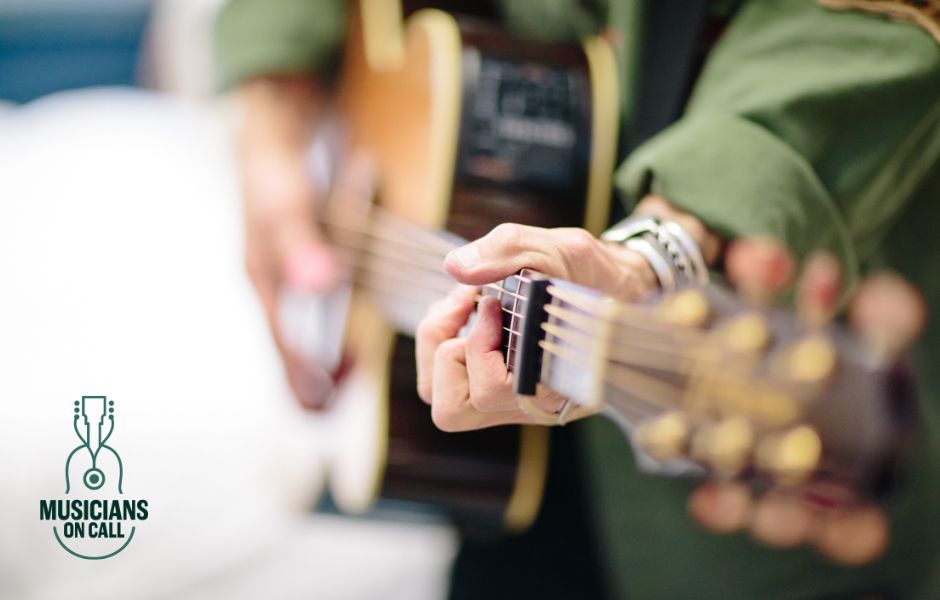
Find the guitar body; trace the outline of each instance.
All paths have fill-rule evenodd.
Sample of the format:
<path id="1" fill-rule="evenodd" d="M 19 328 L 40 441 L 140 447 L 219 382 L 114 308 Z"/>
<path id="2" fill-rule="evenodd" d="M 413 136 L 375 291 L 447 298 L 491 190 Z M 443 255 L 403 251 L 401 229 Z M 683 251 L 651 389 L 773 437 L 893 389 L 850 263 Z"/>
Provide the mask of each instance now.
<path id="1" fill-rule="evenodd" d="M 338 103 L 344 121 L 347 156 L 367 156 L 375 172 L 376 203 L 387 211 L 427 230 L 445 230 L 467 240 L 479 237 L 503 221 L 548 227 L 582 226 L 599 233 L 608 218 L 609 186 L 616 148 L 618 107 L 615 64 L 611 50 L 599 39 L 583 45 L 526 43 L 473 23 L 462 23 L 438 10 L 419 10 L 402 23 L 400 4 L 392 0 L 363 0 L 352 14 Z M 548 432 L 544 428 L 512 426 L 457 434 L 436 430 L 428 407 L 417 397 L 413 331 L 388 317 L 390 299 L 358 288 L 354 291 L 346 331 L 346 351 L 355 365 L 342 382 L 335 407 L 340 443 L 332 462 L 330 488 L 336 504 L 346 512 L 364 512 L 380 498 L 435 508 L 469 525 L 523 530 L 534 520 L 539 507 L 548 459 Z M 408 314 L 404 320 L 413 325 L 421 314 Z"/>

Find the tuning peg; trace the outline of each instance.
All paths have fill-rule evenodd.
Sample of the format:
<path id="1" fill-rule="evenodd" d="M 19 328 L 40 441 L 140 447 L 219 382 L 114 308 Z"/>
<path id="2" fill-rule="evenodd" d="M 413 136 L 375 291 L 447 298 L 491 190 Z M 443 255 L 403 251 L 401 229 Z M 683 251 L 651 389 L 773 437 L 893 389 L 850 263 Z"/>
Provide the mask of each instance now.
<path id="1" fill-rule="evenodd" d="M 710 315 L 710 308 L 709 301 L 701 291 L 694 289 L 687 289 L 669 295 L 664 299 L 659 308 L 658 315 L 662 320 L 672 324 L 690 327 L 700 327 L 705 325 Z"/>
<path id="2" fill-rule="evenodd" d="M 868 278 L 860 284 L 848 312 L 849 322 L 874 351 L 885 358 L 892 358 L 909 346 L 917 337 L 923 328 L 926 317 L 925 303 L 919 292 L 900 276 L 890 273 L 882 273 Z"/>
<path id="3" fill-rule="evenodd" d="M 753 427 L 747 418 L 740 416 L 732 416 L 712 425 L 703 428 L 696 432 L 692 440 L 692 455 L 695 459 L 708 465 L 722 475 L 732 476 L 738 473 L 746 466 L 752 450 L 755 437 Z"/>
<path id="4" fill-rule="evenodd" d="M 825 382 L 835 371 L 837 359 L 836 351 L 831 341 L 821 334 L 813 334 L 790 347 L 786 354 L 786 375 L 797 383 L 808 384 L 815 384 Z"/>
<path id="5" fill-rule="evenodd" d="M 733 352 L 741 354 L 751 354 L 761 352 L 767 348 L 771 339 L 771 335 L 768 322 L 764 315 L 758 312 L 753 312 L 735 318 L 726 324 L 723 329 L 726 344 Z"/>
<path id="6" fill-rule="evenodd" d="M 634 431 L 634 440 L 638 446 L 659 460 L 669 460 L 683 455 L 688 444 L 689 436 L 689 427 L 685 417 L 678 412 L 672 411 L 639 423 Z"/>
<path id="7" fill-rule="evenodd" d="M 800 275 L 796 293 L 796 306 L 799 317 L 808 328 L 821 328 L 831 321 L 838 307 L 841 283 L 841 274 L 839 264 L 833 255 L 827 252 L 816 252 L 809 256 L 806 260 Z"/>
<path id="8" fill-rule="evenodd" d="M 784 291 L 790 283 L 794 268 L 792 256 L 777 240 L 767 237 L 739 239 L 728 248 L 725 259 L 725 269 L 728 279 L 743 295 L 756 304 L 768 304 L 778 294 Z"/>
<path id="9" fill-rule="evenodd" d="M 818 434 L 813 428 L 807 425 L 800 425 L 784 432 L 769 435 L 757 446 L 757 466 L 767 472 L 779 483 L 786 485 L 796 485 L 806 480 L 818 466 L 822 451 L 822 444 Z"/>

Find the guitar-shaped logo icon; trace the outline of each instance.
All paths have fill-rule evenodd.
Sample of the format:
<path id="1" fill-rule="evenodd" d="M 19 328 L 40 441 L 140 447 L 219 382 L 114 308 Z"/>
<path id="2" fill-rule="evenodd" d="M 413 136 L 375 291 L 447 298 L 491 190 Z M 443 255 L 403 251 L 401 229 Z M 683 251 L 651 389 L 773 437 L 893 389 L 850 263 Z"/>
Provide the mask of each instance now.
<path id="1" fill-rule="evenodd" d="M 114 401 L 109 401 L 103 396 L 83 396 L 81 401 L 75 400 L 73 428 L 77 436 L 82 443 L 70 452 L 66 464 L 66 495 L 73 488 L 70 479 L 72 462 L 76 455 L 85 451 L 91 464 L 82 474 L 82 483 L 88 490 L 99 490 L 109 478 L 113 478 L 118 492 L 122 494 L 123 464 L 118 454 L 107 442 L 114 430 Z M 113 459 L 112 464 L 116 466 L 115 472 L 108 474 L 98 465 L 103 454 Z"/>

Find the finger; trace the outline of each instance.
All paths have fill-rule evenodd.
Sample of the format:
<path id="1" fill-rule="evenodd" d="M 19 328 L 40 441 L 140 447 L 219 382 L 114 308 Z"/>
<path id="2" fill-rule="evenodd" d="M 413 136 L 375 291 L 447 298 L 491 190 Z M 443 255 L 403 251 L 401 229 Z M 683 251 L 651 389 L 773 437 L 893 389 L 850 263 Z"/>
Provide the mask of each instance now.
<path id="1" fill-rule="evenodd" d="M 873 506 L 828 513 L 824 515 L 815 538 L 815 546 L 820 553 L 835 562 L 846 565 L 861 565 L 872 561 L 882 555 L 887 547 L 889 539 L 889 525 L 887 517 L 881 509 Z"/>
<path id="2" fill-rule="evenodd" d="M 449 253 L 445 259 L 445 268 L 454 278 L 463 283 L 480 285 L 500 280 L 525 268 L 532 268 L 548 275 L 563 277 L 567 274 L 558 249 L 558 238 L 550 230 L 508 223 L 497 226 L 486 235 Z"/>
<path id="3" fill-rule="evenodd" d="M 583 283 L 590 284 L 595 280 L 604 280 L 597 273 L 610 274 L 610 260 L 603 248 L 603 244 L 587 231 L 576 228 L 547 229 L 509 223 L 498 226 L 485 236 L 451 252 L 445 259 L 445 269 L 460 282 L 478 285 L 500 280 L 524 268 L 533 269 L 546 275 L 570 279 L 576 270 Z"/>
<path id="4" fill-rule="evenodd" d="M 926 308 L 923 298 L 918 291 L 901 277 L 892 273 L 881 273 L 867 279 L 861 283 L 849 307 L 848 316 L 850 324 L 876 351 L 890 357 L 895 355 L 914 342 L 923 329 L 926 318 Z"/>
<path id="5" fill-rule="evenodd" d="M 417 328 L 415 349 L 416 353 L 417 383 L 419 397 L 427 403 L 431 403 L 432 395 L 432 378 L 434 366 L 435 354 L 442 343 L 457 336 L 460 330 L 466 323 L 473 310 L 477 289 L 469 286 L 460 286 L 443 299 L 434 304 Z"/>
<path id="6" fill-rule="evenodd" d="M 688 504 L 688 509 L 690 513 L 697 522 L 708 530 L 718 533 L 730 533 L 744 528 L 748 522 L 751 512 L 751 492 L 744 484 L 733 482 L 710 482 L 700 486 L 691 494 Z"/>
<path id="7" fill-rule="evenodd" d="M 804 543 L 809 539 L 814 517 L 813 509 L 791 494 L 784 492 L 771 491 L 755 501 L 750 523 L 750 533 L 758 541 L 769 546 L 779 548 L 792 548 Z"/>
<path id="8" fill-rule="evenodd" d="M 725 260 L 726 273 L 730 282 L 744 295 L 754 302 L 767 303 L 775 296 L 783 291 L 790 282 L 794 268 L 792 256 L 778 241 L 767 237 L 741 239 L 732 243 L 727 252 Z"/>
<path id="9" fill-rule="evenodd" d="M 454 338 L 442 342 L 435 350 L 432 368 L 431 387 L 425 402 L 432 400 L 432 420 L 439 429 L 449 432 L 462 430 L 469 396 L 465 357 L 465 339 Z"/>
<path id="10" fill-rule="evenodd" d="M 651 268 L 641 256 L 619 245 L 602 242 L 585 230 L 576 228 L 548 229 L 511 224 L 504 224 L 495 228 L 487 235 L 451 252 L 445 259 L 445 270 L 461 283 L 481 285 L 501 280 L 525 268 L 534 270 L 547 276 L 567 279 L 606 292 L 633 299 L 656 287 L 656 280 Z"/>
<path id="11" fill-rule="evenodd" d="M 802 270 L 797 288 L 796 301 L 797 311 L 803 321 L 809 326 L 818 327 L 824 325 L 830 321 L 837 310 L 841 287 L 841 274 L 839 264 L 833 255 L 827 252 L 816 252 L 807 259 Z"/>
<path id="12" fill-rule="evenodd" d="M 442 343 L 435 354 L 432 381 L 432 420 L 439 429 L 446 432 L 457 432 L 477 429 L 503 423 L 499 418 L 479 412 L 473 408 L 469 401 L 469 384 L 466 363 L 466 339 L 451 339 Z"/>
<path id="13" fill-rule="evenodd" d="M 480 412 L 518 411 L 518 404 L 512 390 L 511 381 L 502 350 L 503 336 L 503 323 L 500 303 L 496 298 L 488 297 L 482 300 L 478 307 L 478 319 L 467 338 L 466 349 L 466 358 L 469 381 L 469 399 L 472 406 Z"/>

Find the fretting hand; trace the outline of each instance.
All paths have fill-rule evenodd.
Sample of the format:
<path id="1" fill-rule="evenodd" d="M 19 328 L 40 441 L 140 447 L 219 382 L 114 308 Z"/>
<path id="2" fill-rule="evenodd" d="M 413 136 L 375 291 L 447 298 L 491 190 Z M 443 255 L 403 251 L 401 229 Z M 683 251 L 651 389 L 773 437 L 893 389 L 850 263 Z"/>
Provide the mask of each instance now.
<path id="1" fill-rule="evenodd" d="M 630 300 L 656 288 L 655 278 L 641 257 L 621 247 L 602 243 L 578 229 L 549 230 L 508 224 L 449 255 L 445 263 L 448 272 L 465 285 L 434 306 L 419 328 L 417 343 L 419 395 L 431 404 L 434 421 L 443 430 L 456 431 L 506 424 L 544 422 L 539 416 L 521 409 L 501 354 L 502 319 L 498 302 L 490 297 L 479 304 L 480 318 L 466 338 L 456 337 L 473 312 L 477 286 L 497 281 L 523 268 L 532 268 L 547 275 L 566 279 Z M 689 499 L 689 512 L 704 527 L 719 534 L 747 529 L 756 541 L 769 546 L 783 548 L 809 544 L 833 562 L 862 565 L 883 553 L 890 533 L 886 514 L 877 506 L 849 502 L 838 508 L 825 508 L 810 502 L 792 488 L 773 489 L 756 498 L 744 483 L 705 483 Z M 915 338 L 923 323 L 924 308 L 916 292 L 896 277 L 881 276 L 864 281 L 850 306 L 850 323 L 868 340 L 885 351 L 895 352 Z M 737 243 L 726 256 L 730 279 L 744 293 L 769 299 L 785 287 L 792 271 L 792 258 L 778 245 L 763 240 Z M 840 284 L 838 270 L 832 258 L 816 257 L 807 264 L 797 296 L 800 314 L 806 319 L 826 321 L 834 313 Z M 540 390 L 532 403 L 542 415 L 556 413 L 565 400 L 546 390 Z M 702 227 L 685 224 L 687 229 L 700 237 L 699 242 L 711 263 L 721 243 Z"/>
<path id="2" fill-rule="evenodd" d="M 548 229 L 507 224 L 496 228 L 487 235 L 452 252 L 445 260 L 445 269 L 463 286 L 433 306 L 418 328 L 416 343 L 419 396 L 432 406 L 432 416 L 436 425 L 445 431 L 459 431 L 506 424 L 545 422 L 563 406 L 564 398 L 546 390 L 540 390 L 529 406 L 520 405 L 520 399 L 513 393 L 511 379 L 502 355 L 502 317 L 498 301 L 493 298 L 482 299 L 478 309 L 479 317 L 466 339 L 457 336 L 473 311 L 477 286 L 496 282 L 525 268 L 594 288 L 626 300 L 636 299 L 656 289 L 658 284 L 652 270 L 642 256 L 618 244 L 602 242 L 583 229 L 571 228 Z M 650 196 L 638 206 L 637 212 L 649 212 L 681 223 L 705 251 L 706 258 L 714 259 L 720 246 L 720 241 L 693 217 L 672 207 L 660 198 Z"/>

